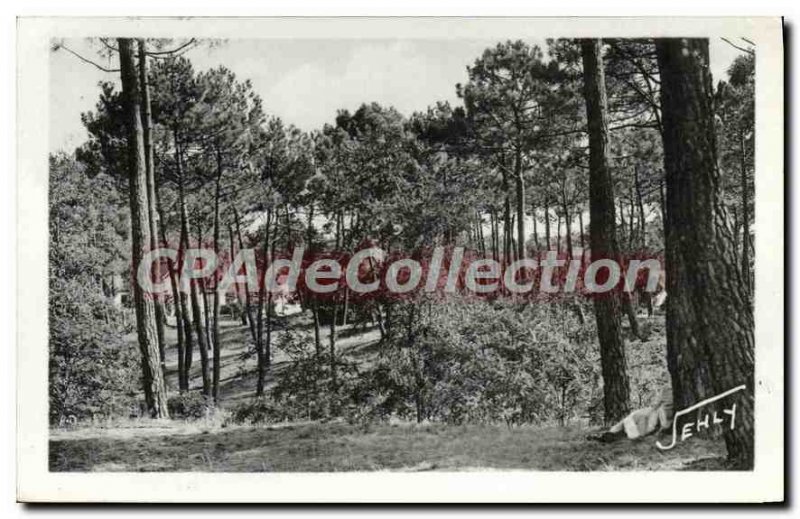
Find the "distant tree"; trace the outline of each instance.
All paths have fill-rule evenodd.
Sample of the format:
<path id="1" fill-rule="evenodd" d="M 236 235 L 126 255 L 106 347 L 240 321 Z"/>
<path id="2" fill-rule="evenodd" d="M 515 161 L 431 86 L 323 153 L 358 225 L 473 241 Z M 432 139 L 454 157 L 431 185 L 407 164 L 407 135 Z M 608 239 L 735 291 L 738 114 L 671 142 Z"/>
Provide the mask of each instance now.
<path id="1" fill-rule="evenodd" d="M 525 257 L 525 174 L 534 164 L 532 151 L 542 147 L 549 137 L 560 132 L 556 119 L 559 115 L 569 121 L 569 98 L 562 96 L 557 84 L 563 75 L 556 60 L 544 62 L 541 49 L 536 46 L 531 47 L 521 41 L 508 42 L 487 50 L 468 70 L 470 81 L 466 84 L 458 87 L 459 96 L 463 98 L 478 147 L 493 159 L 503 178 L 503 189 L 506 195 L 504 221 L 506 240 L 504 254 L 511 256 L 511 229 L 509 176 L 516 184 L 516 250 L 519 257 Z"/>

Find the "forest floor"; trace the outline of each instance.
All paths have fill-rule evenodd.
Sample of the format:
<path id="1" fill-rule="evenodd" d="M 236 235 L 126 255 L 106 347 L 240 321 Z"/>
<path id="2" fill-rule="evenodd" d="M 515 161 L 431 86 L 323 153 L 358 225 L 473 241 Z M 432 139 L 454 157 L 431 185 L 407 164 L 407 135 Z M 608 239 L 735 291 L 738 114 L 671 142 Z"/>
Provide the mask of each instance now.
<path id="1" fill-rule="evenodd" d="M 567 426 L 524 426 L 454 425 L 396 422 L 371 425 L 350 425 L 343 422 L 313 422 L 250 426 L 225 424 L 217 415 L 195 421 L 134 419 L 111 420 L 51 430 L 49 460 L 50 471 L 211 471 L 226 472 L 297 471 L 320 472 L 343 471 L 417 471 L 524 470 L 548 471 L 723 470 L 725 449 L 722 441 L 692 438 L 667 451 L 656 448 L 655 437 L 604 444 L 589 440 L 585 436 L 599 431 L 577 420 Z M 224 323 L 220 398 L 224 406 L 250 399 L 255 391 L 255 359 L 247 355 L 247 327 L 229 321 Z M 367 362 L 378 342 L 379 335 L 376 329 L 356 330 L 340 329 L 337 347 L 349 356 Z M 167 352 L 168 385 L 176 391 L 177 352 L 173 348 Z M 289 364 L 286 355 L 275 349 L 272 372 L 285 368 Z M 307 325 L 303 316 L 289 317 L 293 329 Z M 193 367 L 193 386 L 199 386 L 199 361 Z M 175 329 L 168 329 L 168 340 L 175 342 Z"/>
<path id="2" fill-rule="evenodd" d="M 439 424 L 385 424 L 365 427 L 336 423 L 289 424 L 281 426 L 206 426 L 201 423 L 159 422 L 152 421 L 104 430 L 97 428 L 54 433 L 50 437 L 50 471 L 146 471 L 291 472 L 376 471 L 410 471 L 521 470 L 552 471 L 721 470 L 724 444 L 693 438 L 664 453 L 655 446 L 655 438 L 604 444 L 586 440 L 587 429 L 581 426 L 557 427 L 452 426 Z"/>

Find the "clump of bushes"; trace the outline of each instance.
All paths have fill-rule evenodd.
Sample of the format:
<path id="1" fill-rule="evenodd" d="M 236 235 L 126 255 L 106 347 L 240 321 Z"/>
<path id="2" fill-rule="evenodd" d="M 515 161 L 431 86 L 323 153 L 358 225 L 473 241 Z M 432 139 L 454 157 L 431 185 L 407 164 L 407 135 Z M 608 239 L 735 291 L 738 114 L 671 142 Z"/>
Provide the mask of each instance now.
<path id="1" fill-rule="evenodd" d="M 176 419 L 200 419 L 206 417 L 214 408 L 213 403 L 206 397 L 197 391 L 188 391 L 182 393 L 170 396 L 167 403 L 170 417 Z"/>
<path id="2" fill-rule="evenodd" d="M 230 410 L 229 422 L 240 424 L 253 424 L 311 420 L 323 420 L 357 415 L 362 398 L 359 393 L 361 386 L 358 365 L 337 354 L 332 359 L 328 350 L 317 352 L 314 348 L 313 339 L 310 334 L 287 329 L 279 338 L 275 346 L 284 352 L 290 359 L 289 365 L 274 374 L 274 384 L 263 397 L 233 406 Z"/>
<path id="3" fill-rule="evenodd" d="M 440 421 L 450 423 L 504 423 L 510 425 L 556 421 L 563 424 L 585 412 L 587 403 L 596 382 L 597 354 L 588 325 L 579 323 L 574 311 L 566 305 L 520 305 L 508 302 L 471 300 L 444 305 L 422 302 L 397 302 L 391 309 L 387 336 L 368 377 L 364 378 L 366 391 L 372 394 L 380 407 L 379 416 L 393 415 L 417 421 Z"/>
<path id="4" fill-rule="evenodd" d="M 94 286 L 78 279 L 67 280 L 55 278 L 51 280 L 49 307 L 50 338 L 49 343 L 49 420 L 51 424 L 63 426 L 86 420 L 117 416 L 126 416 L 136 409 L 139 390 L 139 375 L 138 350 L 125 343 L 122 338 L 126 330 L 121 313 Z"/>

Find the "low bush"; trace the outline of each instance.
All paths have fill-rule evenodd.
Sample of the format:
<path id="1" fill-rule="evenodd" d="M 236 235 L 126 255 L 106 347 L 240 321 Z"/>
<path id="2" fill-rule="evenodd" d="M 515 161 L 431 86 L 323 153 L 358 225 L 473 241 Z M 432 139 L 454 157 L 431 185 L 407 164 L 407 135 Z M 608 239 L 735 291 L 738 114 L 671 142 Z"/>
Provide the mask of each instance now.
<path id="1" fill-rule="evenodd" d="M 209 413 L 214 409 L 213 402 L 198 391 L 189 391 L 170 396 L 168 400 L 168 408 L 170 417 L 176 419 L 200 419 L 208 416 Z"/>

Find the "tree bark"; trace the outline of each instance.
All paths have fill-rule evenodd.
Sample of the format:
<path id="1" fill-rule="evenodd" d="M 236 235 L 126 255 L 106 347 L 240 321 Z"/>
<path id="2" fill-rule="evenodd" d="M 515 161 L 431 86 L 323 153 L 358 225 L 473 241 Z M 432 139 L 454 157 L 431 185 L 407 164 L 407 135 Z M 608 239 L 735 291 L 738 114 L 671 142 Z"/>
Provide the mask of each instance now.
<path id="1" fill-rule="evenodd" d="M 587 39 L 581 41 L 584 75 L 584 84 L 589 138 L 590 160 L 589 185 L 590 201 L 590 244 L 593 261 L 603 258 L 618 259 L 618 253 L 615 228 L 613 181 L 608 166 L 607 149 L 608 145 L 607 102 L 600 39 Z M 625 349 L 620 320 L 620 303 L 617 293 L 612 291 L 594 299 L 595 318 L 597 323 L 603 381 L 605 419 L 608 424 L 619 420 L 629 412 L 629 384 Z"/>
<path id="2" fill-rule="evenodd" d="M 149 247 L 153 250 L 158 247 L 158 215 L 156 205 L 156 188 L 152 138 L 152 127 L 151 106 L 147 67 L 146 43 L 144 39 L 138 39 L 138 66 L 139 82 L 141 90 L 141 105 L 140 113 L 142 125 L 148 202 L 147 211 L 150 239 Z M 165 332 L 165 315 L 163 302 L 158 295 L 154 295 L 153 300 L 156 318 L 156 326 L 161 367 L 162 372 L 166 373 L 165 362 L 165 351 L 166 347 Z M 160 265 L 156 264 L 156 275 L 160 281 L 162 275 Z"/>
<path id="3" fill-rule="evenodd" d="M 742 274 L 748 294 L 752 293 L 750 266 L 750 223 L 747 174 L 746 150 L 744 133 L 742 129 L 739 129 L 740 159 L 740 183 L 742 203 Z"/>
<path id="4" fill-rule="evenodd" d="M 132 41 L 121 37 L 118 41 L 119 49 L 122 90 L 127 136 L 127 151 L 129 183 L 129 197 L 131 220 L 132 267 L 135 275 L 138 271 L 145 250 L 150 244 L 150 228 L 148 216 L 148 198 L 144 144 L 141 115 L 142 103 L 139 81 L 134 64 Z M 134 280 L 133 285 L 138 342 L 140 350 L 145 399 L 148 410 L 152 417 L 165 418 L 169 416 L 167 404 L 167 394 L 160 360 L 155 309 L 153 300 L 145 294 L 139 283 Z"/>
<path id="5" fill-rule="evenodd" d="M 666 242 L 667 286 L 667 351 L 676 410 L 744 384 L 747 389 L 728 398 L 724 406 L 737 405 L 735 428 L 724 428 L 724 436 L 730 462 L 738 468 L 752 468 L 754 452 L 754 317 L 741 271 L 732 254 L 732 237 L 725 223 L 725 213 L 720 197 L 720 176 L 717 167 L 713 108 L 712 103 L 713 89 L 709 66 L 708 39 L 656 39 L 657 60 L 660 69 L 664 152 L 667 192 L 667 237 Z"/>

